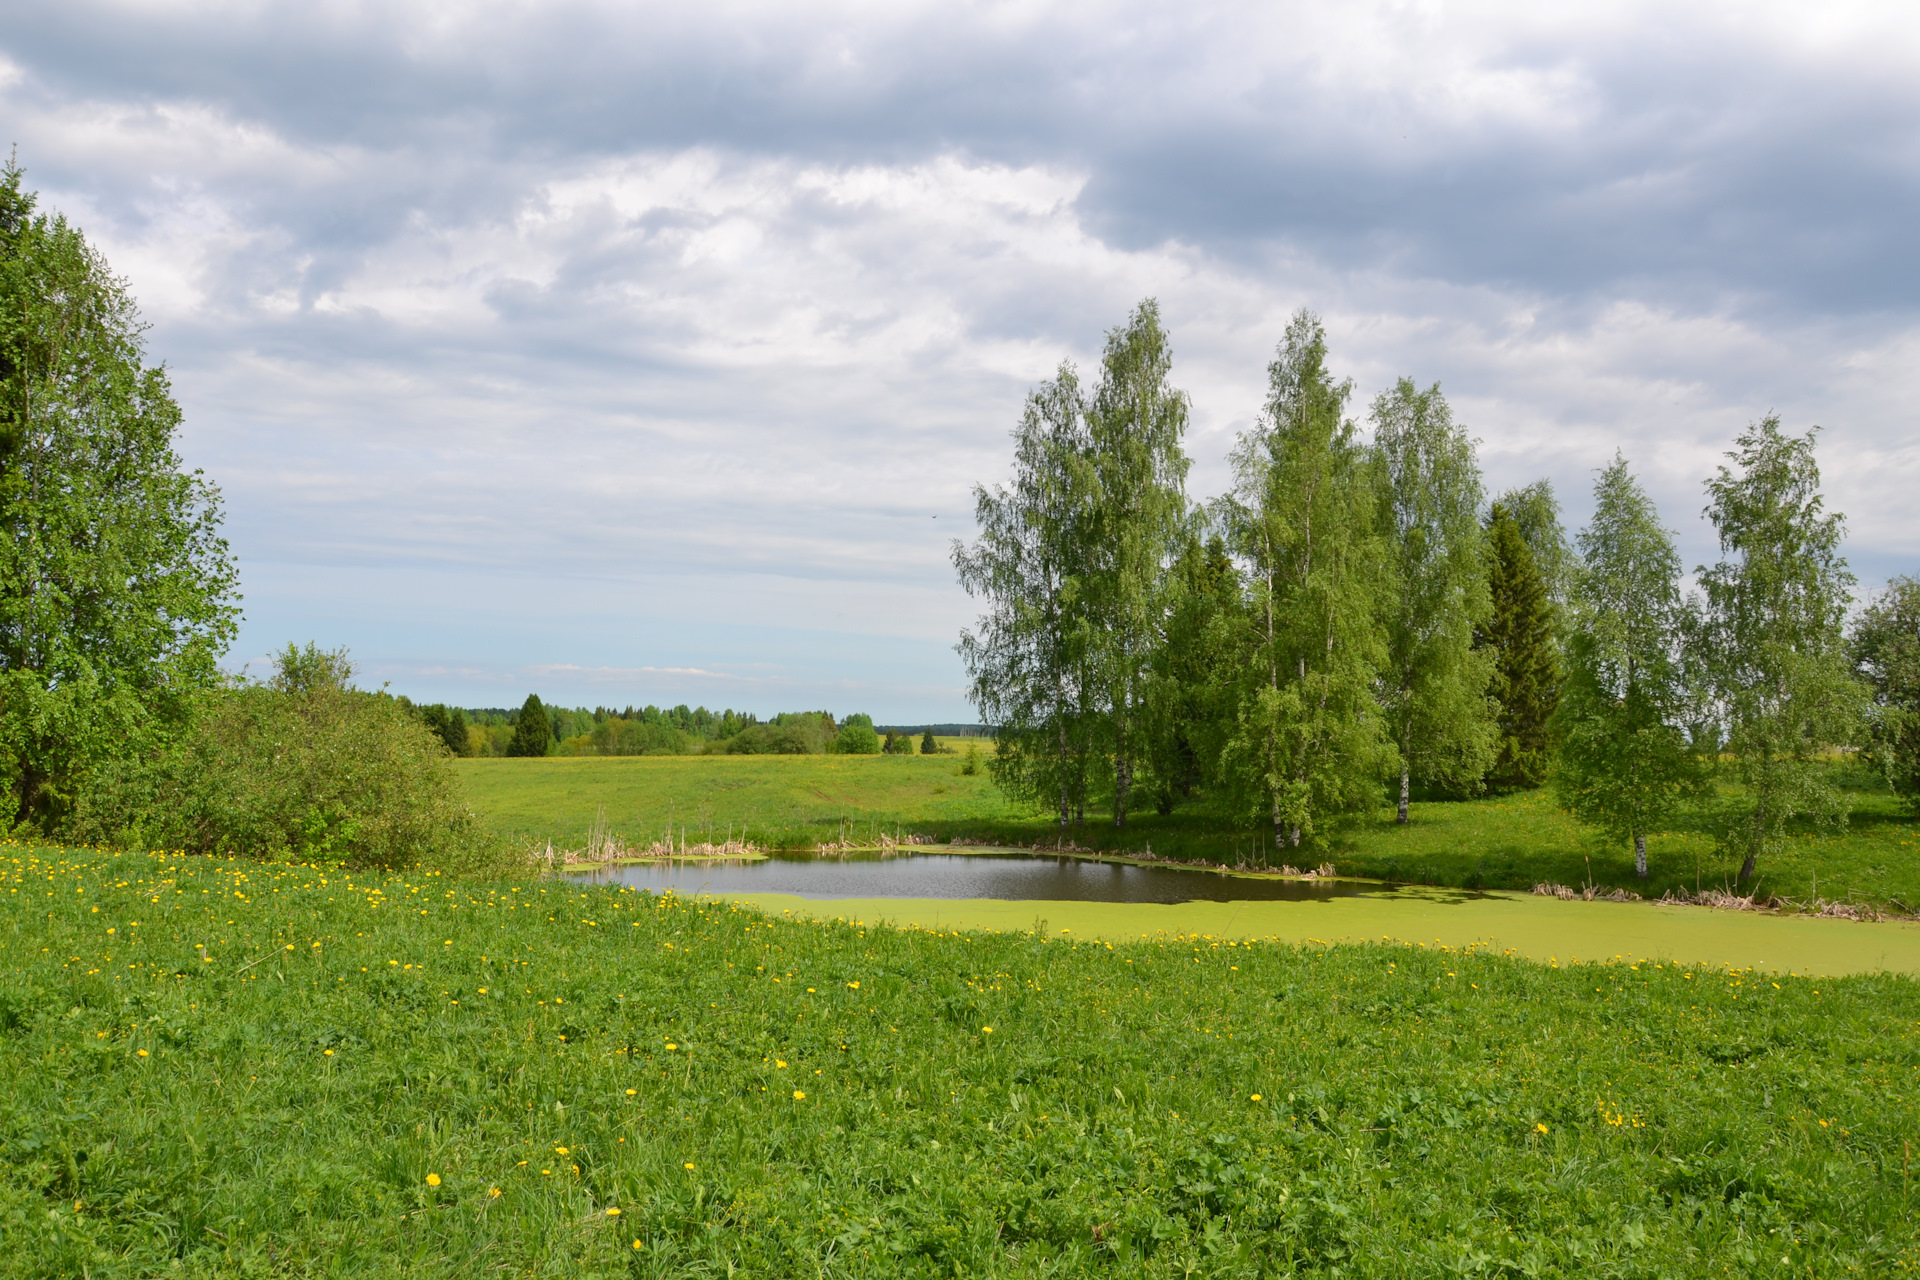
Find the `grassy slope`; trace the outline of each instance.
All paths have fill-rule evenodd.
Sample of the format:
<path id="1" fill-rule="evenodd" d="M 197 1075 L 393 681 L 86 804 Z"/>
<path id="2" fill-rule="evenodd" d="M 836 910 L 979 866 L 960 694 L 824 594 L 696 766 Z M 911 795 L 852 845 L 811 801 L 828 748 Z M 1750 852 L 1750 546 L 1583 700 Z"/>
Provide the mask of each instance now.
<path id="1" fill-rule="evenodd" d="M 976 1275 L 1251 1276 L 1298 1268 L 1384 1276 L 1461 1272 L 1550 1275 L 1892 1274 L 1920 1263 L 1903 1151 L 1916 1126 L 1920 988 L 1906 978 L 1784 979 L 1672 966 L 1545 968 L 1494 956 L 1379 946 L 1301 949 L 1196 938 L 1104 947 L 1015 934 L 959 936 L 772 921 L 749 911 L 560 884 L 480 887 L 428 877 L 375 882 L 302 868 L 10 847 L 0 863 L 0 1275 L 395 1275 Z"/>
<path id="2" fill-rule="evenodd" d="M 578 846 L 601 809 L 614 829 L 642 841 L 664 831 L 669 813 L 694 836 L 711 826 L 716 839 L 746 823 L 757 841 L 805 845 L 838 838 L 843 820 L 856 837 L 896 828 L 940 838 L 959 836 L 1021 844 L 1055 840 L 1058 827 L 1003 798 L 984 773 L 963 777 L 956 757 L 740 757 L 736 756 L 460 761 L 475 808 L 490 822 L 511 834 Z M 1650 843 L 1652 879 L 1636 882 L 1629 849 L 1602 847 L 1540 792 L 1493 799 L 1415 804 L 1412 824 L 1400 829 L 1385 807 L 1343 837 L 1330 857 L 1346 873 L 1441 884 L 1524 889 L 1541 880 L 1629 887 L 1650 896 L 1726 883 L 1735 867 L 1716 856 L 1710 835 L 1684 830 L 1656 836 Z M 1802 836 L 1791 853 L 1762 866 L 1764 889 L 1802 901 L 1818 896 L 1920 908 L 1920 823 L 1900 812 L 1885 791 L 1861 790 L 1846 833 Z M 1080 845 L 1234 863 L 1256 860 L 1266 852 L 1261 832 L 1234 829 L 1205 811 L 1183 811 L 1167 817 L 1147 812 L 1123 832 L 1096 821 L 1070 834 Z"/>

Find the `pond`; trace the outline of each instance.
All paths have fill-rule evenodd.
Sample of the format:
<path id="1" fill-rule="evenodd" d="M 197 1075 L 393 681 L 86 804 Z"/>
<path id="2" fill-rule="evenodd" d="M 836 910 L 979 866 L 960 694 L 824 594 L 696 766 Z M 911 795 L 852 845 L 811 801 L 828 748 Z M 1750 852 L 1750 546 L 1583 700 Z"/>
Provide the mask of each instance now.
<path id="1" fill-rule="evenodd" d="M 1361 881 L 1288 879 L 1235 875 L 1201 869 L 1105 862 L 1054 855 L 1002 852 L 965 854 L 918 852 L 824 857 L 800 854 L 772 856 L 762 861 L 650 863 L 608 866 L 568 874 L 576 881 L 691 894 L 785 893 L 809 899 L 932 899 L 1177 904 L 1181 903 L 1260 901 L 1313 902 L 1345 897 L 1392 895 L 1393 887 Z"/>

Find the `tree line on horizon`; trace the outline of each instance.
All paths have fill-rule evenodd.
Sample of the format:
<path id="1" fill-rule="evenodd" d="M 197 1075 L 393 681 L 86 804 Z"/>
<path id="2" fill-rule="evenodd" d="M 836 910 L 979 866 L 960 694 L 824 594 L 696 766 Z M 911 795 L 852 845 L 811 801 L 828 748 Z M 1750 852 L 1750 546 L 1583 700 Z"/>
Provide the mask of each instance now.
<path id="1" fill-rule="evenodd" d="M 957 644 L 983 721 L 996 727 L 995 781 L 1073 825 L 1101 805 L 1124 827 L 1143 799 L 1163 814 L 1196 800 L 1235 820 L 1270 825 L 1274 852 L 1324 843 L 1340 824 L 1391 800 L 1403 824 L 1416 794 L 1459 796 L 1548 785 L 1563 808 L 1633 850 L 1646 875 L 1646 838 L 1686 810 L 1708 819 L 1745 877 L 1800 824 L 1844 822 L 1846 803 L 1824 764 L 1834 748 L 1859 748 L 1911 802 L 1920 791 L 1920 583 L 1899 577 L 1847 624 L 1855 581 L 1840 553 L 1844 518 L 1824 509 L 1812 432 L 1792 436 L 1770 415 L 1743 432 L 1705 489 L 1722 556 L 1687 595 L 1675 541 L 1622 455 L 1598 474 L 1593 520 L 1570 541 L 1546 480 L 1487 500 L 1473 440 L 1455 421 L 1441 389 L 1402 378 L 1369 404 L 1366 434 L 1350 414 L 1355 387 L 1330 373 L 1323 325 L 1307 310 L 1294 315 L 1270 365 L 1264 409 L 1231 451 L 1232 489 L 1208 503 L 1186 496 L 1188 397 L 1171 384 L 1171 344 L 1150 298 L 1107 336 L 1096 382 L 1087 388 L 1070 362 L 1031 391 L 1015 430 L 1012 482 L 975 490 L 978 537 L 952 546 L 960 582 L 985 608 Z"/>
<path id="2" fill-rule="evenodd" d="M 419 705 L 402 696 L 398 701 L 422 722 L 452 755 L 463 757 L 511 757 L 730 754 L 935 754 L 950 751 L 934 741 L 933 726 L 924 726 L 917 742 L 912 732 L 896 727 L 876 727 L 870 714 L 854 713 L 838 719 L 829 711 L 784 712 L 763 720 L 754 713 L 691 707 L 568 708 L 547 704 L 531 693 L 520 708 L 463 708 L 441 703 Z"/>

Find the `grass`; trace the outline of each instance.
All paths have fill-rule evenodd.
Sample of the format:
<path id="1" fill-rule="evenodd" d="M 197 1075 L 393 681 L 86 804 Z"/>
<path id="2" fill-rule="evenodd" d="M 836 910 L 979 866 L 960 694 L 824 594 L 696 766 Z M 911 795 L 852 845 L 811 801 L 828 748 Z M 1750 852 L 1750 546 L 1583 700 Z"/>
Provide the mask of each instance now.
<path id="1" fill-rule="evenodd" d="M 1783 978 L 1673 964 L 1543 967 L 1496 955 L 1378 945 L 1307 947 L 1203 937 L 1105 945 L 1016 933 L 966 935 L 787 921 L 743 908 L 551 882 L 490 885 L 200 859 L 8 846 L 0 862 L 0 1274 L 16 1276 L 757 1276 L 1758 1275 L 1900 1274 L 1920 1263 L 1908 1162 L 1920 1058 L 1920 987 L 1904 977 Z"/>
<path id="2" fill-rule="evenodd" d="M 1058 825 L 1002 797 L 983 770 L 967 777 L 957 757 L 720 756 L 461 761 L 459 767 L 473 805 L 486 821 L 511 836 L 580 846 L 601 811 L 613 829 L 642 842 L 664 833 L 670 821 L 696 839 L 746 829 L 758 843 L 801 848 L 849 835 L 876 841 L 880 832 L 913 832 L 939 840 L 962 838 L 1017 845 L 1058 840 Z M 1730 885 L 1737 865 L 1717 855 L 1711 835 L 1684 827 L 1650 840 L 1650 880 L 1635 879 L 1630 848 L 1604 845 L 1554 806 L 1544 791 L 1488 799 L 1416 803 L 1405 828 L 1385 806 L 1340 835 L 1326 855 L 1345 874 L 1463 887 L 1525 889 L 1540 881 L 1627 888 L 1649 897 Z M 1842 775 L 1853 791 L 1854 814 L 1844 833 L 1803 832 L 1789 852 L 1760 866 L 1762 891 L 1799 901 L 1851 899 L 1908 914 L 1920 908 L 1920 823 L 1872 778 L 1857 770 Z M 1067 833 L 1082 847 L 1229 864 L 1266 861 L 1272 833 L 1240 826 L 1198 807 L 1167 815 L 1137 814 L 1123 832 L 1098 819 Z M 1297 863 L 1318 862 L 1320 853 L 1291 854 Z"/>

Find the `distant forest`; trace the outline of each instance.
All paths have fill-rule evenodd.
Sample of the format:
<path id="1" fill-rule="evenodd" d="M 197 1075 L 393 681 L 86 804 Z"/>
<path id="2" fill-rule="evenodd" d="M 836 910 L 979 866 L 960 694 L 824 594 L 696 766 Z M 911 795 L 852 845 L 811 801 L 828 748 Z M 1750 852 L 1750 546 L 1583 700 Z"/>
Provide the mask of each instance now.
<path id="1" fill-rule="evenodd" d="M 838 719 L 829 711 L 782 712 L 764 720 L 754 713 L 693 707 L 564 707 L 548 705 L 532 694 L 520 708 L 462 708 L 439 704 L 416 704 L 403 697 L 399 701 L 439 736 L 450 752 L 461 757 L 739 754 L 932 754 L 942 751 L 934 736 L 984 736 L 990 731 L 981 725 L 939 724 L 876 727 L 868 714 L 854 713 Z"/>

